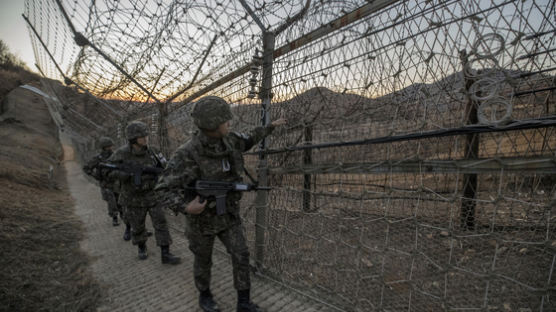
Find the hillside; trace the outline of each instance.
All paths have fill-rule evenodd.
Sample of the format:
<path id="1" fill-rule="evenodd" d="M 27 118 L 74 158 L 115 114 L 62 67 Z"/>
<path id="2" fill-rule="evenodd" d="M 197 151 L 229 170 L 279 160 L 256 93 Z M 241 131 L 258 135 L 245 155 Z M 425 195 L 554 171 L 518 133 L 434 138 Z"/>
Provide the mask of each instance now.
<path id="1" fill-rule="evenodd" d="M 88 271 L 90 260 L 80 249 L 79 242 L 83 237 L 83 225 L 75 215 L 73 201 L 68 191 L 64 169 L 60 164 L 63 159 L 63 153 L 58 138 L 58 132 L 41 97 L 28 90 L 16 88 L 18 83 L 25 82 L 39 86 L 37 77 L 33 74 L 1 70 L 0 80 L 9 83 L 3 84 L 0 117 L 0 205 L 0 247 L 2 254 L 0 262 L 0 311 L 94 311 L 100 298 L 101 288 Z"/>

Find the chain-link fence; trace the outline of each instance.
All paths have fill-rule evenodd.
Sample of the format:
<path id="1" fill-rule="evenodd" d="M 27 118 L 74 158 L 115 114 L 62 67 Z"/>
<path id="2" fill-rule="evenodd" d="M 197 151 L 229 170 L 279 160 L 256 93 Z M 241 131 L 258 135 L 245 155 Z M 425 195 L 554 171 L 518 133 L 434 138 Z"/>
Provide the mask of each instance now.
<path id="1" fill-rule="evenodd" d="M 106 134 L 121 138 L 126 121 L 139 118 L 151 125 L 153 143 L 169 153 L 187 140 L 195 130 L 189 115 L 192 102 L 204 95 L 219 95 L 233 103 L 235 130 L 245 130 L 283 116 L 290 122 L 246 156 L 247 169 L 272 191 L 244 195 L 243 214 L 254 261 L 262 275 L 344 310 L 371 311 L 556 311 L 553 271 L 556 258 L 556 157 L 556 77 L 556 10 L 554 1 L 531 0 L 517 1 L 293 1 L 92 1 L 26 0 L 26 12 L 38 66 L 46 77 L 61 79 L 81 92 L 81 98 L 61 97 L 67 87 L 49 81 L 62 103 L 67 127 L 84 139 Z"/>

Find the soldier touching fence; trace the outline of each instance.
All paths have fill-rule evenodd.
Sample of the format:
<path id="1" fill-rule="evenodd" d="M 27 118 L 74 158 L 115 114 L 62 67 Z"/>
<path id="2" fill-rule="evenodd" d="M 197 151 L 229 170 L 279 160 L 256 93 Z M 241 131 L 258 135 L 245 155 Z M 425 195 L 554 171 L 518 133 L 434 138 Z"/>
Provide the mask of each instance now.
<path id="1" fill-rule="evenodd" d="M 240 191 L 230 191 L 225 196 L 225 213 L 217 213 L 216 201 L 213 197 L 202 198 L 192 190 L 196 180 L 204 180 L 226 182 L 241 182 L 244 165 L 242 154 L 271 133 L 274 128 L 286 123 L 285 119 L 276 120 L 266 127 L 257 127 L 247 134 L 229 131 L 232 115 L 229 104 L 220 97 L 208 96 L 199 100 L 193 109 L 192 115 L 195 124 L 199 129 L 192 139 L 177 149 L 156 188 L 163 190 L 179 190 L 184 191 L 186 222 L 185 232 L 189 242 L 189 247 L 195 256 L 194 265 L 194 273 L 196 286 L 200 293 L 199 304 L 203 311 L 220 311 L 210 291 L 211 261 L 214 241 L 217 236 L 225 246 L 232 259 L 234 282 L 234 286 L 238 292 L 237 311 L 259 311 L 259 307 L 250 301 L 249 253 L 239 212 Z"/>

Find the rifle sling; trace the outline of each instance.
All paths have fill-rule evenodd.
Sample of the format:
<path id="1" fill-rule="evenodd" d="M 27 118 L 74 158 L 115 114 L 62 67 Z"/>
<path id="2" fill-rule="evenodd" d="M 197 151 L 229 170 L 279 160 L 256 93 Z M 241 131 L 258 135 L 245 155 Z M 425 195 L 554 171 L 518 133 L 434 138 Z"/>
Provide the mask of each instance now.
<path id="1" fill-rule="evenodd" d="M 243 167 L 244 171 L 247 176 L 256 187 L 258 185 L 258 181 L 257 181 L 253 178 L 245 167 Z"/>

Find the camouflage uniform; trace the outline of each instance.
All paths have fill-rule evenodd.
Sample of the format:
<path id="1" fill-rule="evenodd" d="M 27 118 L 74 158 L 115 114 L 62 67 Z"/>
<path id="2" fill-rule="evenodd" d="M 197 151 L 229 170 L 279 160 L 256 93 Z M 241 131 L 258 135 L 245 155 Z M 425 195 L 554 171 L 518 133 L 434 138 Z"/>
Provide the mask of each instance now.
<path id="1" fill-rule="evenodd" d="M 121 171 L 114 171 L 111 175 L 119 180 L 121 185 L 121 191 L 118 202 L 126 206 L 126 217 L 131 226 L 132 241 L 134 245 L 139 245 L 144 244 L 147 240 L 147 233 L 145 229 L 145 223 L 147 212 L 150 215 L 155 231 L 156 242 L 158 246 L 166 246 L 170 245 L 172 241 L 169 233 L 166 219 L 161 207 L 157 203 L 157 199 L 153 191 L 156 181 L 156 176 L 144 174 L 141 178 L 142 182 L 141 186 L 136 186 L 131 175 Z M 109 160 L 111 164 L 133 163 L 148 167 L 161 167 L 162 165 L 156 153 L 148 147 L 145 146 L 142 150 L 136 151 L 129 143 L 116 150 Z"/>
<path id="2" fill-rule="evenodd" d="M 194 199 L 196 194 L 185 189 L 199 179 L 204 180 L 235 182 L 242 181 L 241 175 L 244 170 L 244 164 L 242 153 L 248 150 L 265 137 L 271 133 L 273 127 L 258 127 L 246 134 L 233 132 L 222 138 L 214 138 L 206 136 L 202 131 L 196 132 L 192 139 L 178 148 L 175 152 L 158 184 L 157 189 L 184 190 L 183 202 L 188 203 Z M 234 287 L 238 290 L 245 290 L 250 288 L 249 266 L 249 253 L 240 216 L 240 206 L 241 192 L 228 192 L 226 202 L 226 213 L 218 216 L 215 209 L 215 201 L 209 200 L 203 212 L 197 215 L 186 214 L 186 227 L 185 232 L 189 242 L 189 248 L 195 254 L 194 267 L 194 272 L 196 287 L 202 292 L 209 289 L 212 263 L 211 259 L 215 237 L 218 237 L 225 246 L 232 259 L 234 283 Z M 231 116 L 220 116 L 220 120 L 216 115 L 216 120 L 208 126 L 213 126 L 231 119 Z M 202 128 L 202 124 L 196 124 Z"/>
<path id="3" fill-rule="evenodd" d="M 107 202 L 109 216 L 113 218 L 117 216 L 119 211 L 122 218 L 124 220 L 122 207 L 117 202 L 119 187 L 119 183 L 111 183 L 106 177 L 100 168 L 98 168 L 99 163 L 108 161 L 108 158 L 114 153 L 110 150 L 103 150 L 107 147 L 114 145 L 111 139 L 103 136 L 100 140 L 100 147 L 104 149 L 92 158 L 83 168 L 84 172 L 99 181 L 101 189 L 102 199 Z"/>

